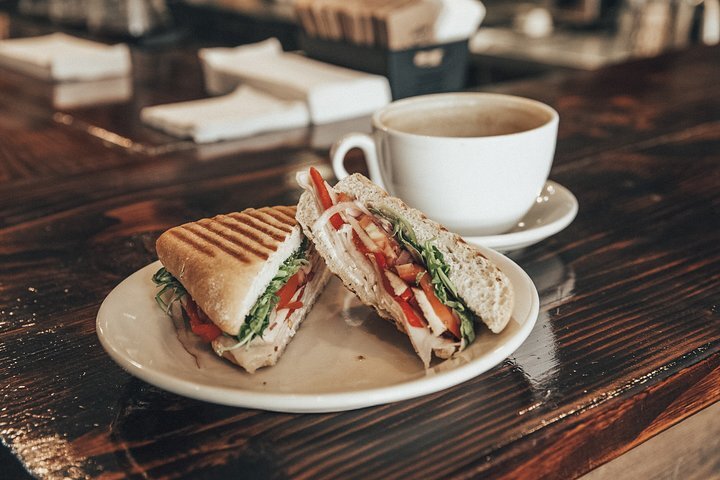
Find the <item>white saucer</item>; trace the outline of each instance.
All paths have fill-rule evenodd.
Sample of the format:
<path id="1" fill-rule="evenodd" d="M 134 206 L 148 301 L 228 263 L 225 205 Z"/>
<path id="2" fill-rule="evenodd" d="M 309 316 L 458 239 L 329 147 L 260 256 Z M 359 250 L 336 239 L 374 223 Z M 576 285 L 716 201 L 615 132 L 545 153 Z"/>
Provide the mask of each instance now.
<path id="1" fill-rule="evenodd" d="M 553 181 L 547 181 L 536 201 L 536 203 L 514 228 L 503 234 L 484 236 L 464 236 L 465 240 L 469 243 L 494 249 L 501 252 L 507 252 L 523 248 L 539 242 L 559 232 L 568 226 L 574 219 L 578 211 L 578 202 L 575 196 L 568 189 Z"/>

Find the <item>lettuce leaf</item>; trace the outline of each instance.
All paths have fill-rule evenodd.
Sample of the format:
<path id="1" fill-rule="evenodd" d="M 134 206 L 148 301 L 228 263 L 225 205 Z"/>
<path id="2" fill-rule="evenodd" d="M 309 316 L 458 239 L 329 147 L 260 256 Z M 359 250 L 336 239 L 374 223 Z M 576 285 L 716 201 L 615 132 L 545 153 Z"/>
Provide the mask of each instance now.
<path id="1" fill-rule="evenodd" d="M 449 278 L 450 267 L 444 260 L 442 252 L 430 240 L 420 245 L 411 225 L 397 213 L 385 208 L 368 208 L 372 212 L 389 221 L 393 226 L 393 234 L 400 244 L 407 249 L 419 260 L 424 264 L 430 275 L 435 294 L 442 303 L 455 311 L 460 320 L 460 330 L 462 338 L 468 345 L 475 339 L 474 322 L 474 314 L 469 310 L 460 297 L 455 286 Z"/>
<path id="2" fill-rule="evenodd" d="M 184 286 L 164 267 L 162 267 L 153 275 L 152 280 L 161 290 L 156 294 L 155 299 L 159 306 L 169 315 L 173 304 L 181 299 L 186 293 Z M 165 298 L 170 291 L 172 293 L 167 300 Z"/>

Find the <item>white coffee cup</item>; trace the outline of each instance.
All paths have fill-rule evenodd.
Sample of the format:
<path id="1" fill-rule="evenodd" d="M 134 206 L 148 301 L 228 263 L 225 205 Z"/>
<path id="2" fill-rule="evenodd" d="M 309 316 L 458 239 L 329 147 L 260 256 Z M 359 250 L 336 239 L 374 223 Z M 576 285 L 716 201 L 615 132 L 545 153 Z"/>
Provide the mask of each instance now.
<path id="1" fill-rule="evenodd" d="M 554 156 L 559 116 L 554 109 L 538 101 L 514 96 L 476 92 L 420 95 L 394 102 L 373 114 L 371 135 L 352 133 L 344 136 L 332 147 L 331 156 L 335 175 L 340 179 L 348 175 L 343 163 L 348 150 L 359 148 L 364 152 L 371 180 L 386 190 L 450 229 L 463 235 L 488 235 L 502 233 L 512 228 L 531 208 L 547 179 Z"/>

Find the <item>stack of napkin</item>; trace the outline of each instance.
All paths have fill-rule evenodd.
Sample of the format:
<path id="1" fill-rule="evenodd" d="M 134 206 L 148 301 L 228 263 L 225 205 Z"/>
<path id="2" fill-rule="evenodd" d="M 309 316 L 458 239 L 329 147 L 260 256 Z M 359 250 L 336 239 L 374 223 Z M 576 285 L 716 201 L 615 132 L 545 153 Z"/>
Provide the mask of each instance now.
<path id="1" fill-rule="evenodd" d="M 311 124 L 322 124 L 367 115 L 391 101 L 389 82 L 385 77 L 356 71 L 313 60 L 298 54 L 284 52 L 278 39 L 270 39 L 259 43 L 232 48 L 203 49 L 199 52 L 208 92 L 221 97 L 144 108 L 140 114 L 143 121 L 172 135 L 193 138 L 194 142 L 202 143 L 247 136 L 263 132 L 292 128 Z"/>
<path id="2" fill-rule="evenodd" d="M 111 46 L 59 33 L 49 35 L 0 41 L 0 63 L 30 75 L 53 81 L 92 80 L 125 76 L 131 72 L 131 59 L 128 47 L 123 44 Z"/>
<path id="3" fill-rule="evenodd" d="M 273 38 L 259 43 L 230 49 L 222 48 L 200 50 L 200 56 L 208 89 L 212 93 L 222 93 L 242 82 L 284 99 L 305 101 L 313 124 L 322 124 L 368 114 L 387 104 L 391 98 L 389 83 L 385 77 L 349 69 L 314 60 L 299 54 L 284 52 L 278 40 Z"/>

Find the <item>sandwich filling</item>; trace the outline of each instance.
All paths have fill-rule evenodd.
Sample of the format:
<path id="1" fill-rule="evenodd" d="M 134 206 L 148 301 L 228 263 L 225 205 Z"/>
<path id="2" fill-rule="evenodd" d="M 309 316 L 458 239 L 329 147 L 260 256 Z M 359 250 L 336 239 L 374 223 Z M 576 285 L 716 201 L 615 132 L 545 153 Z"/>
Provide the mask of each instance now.
<path id="1" fill-rule="evenodd" d="M 212 342 L 216 353 L 220 355 L 243 346 L 259 343 L 274 343 L 279 331 L 283 331 L 293 312 L 304 306 L 306 286 L 313 278 L 316 265 L 319 260 L 316 255 L 310 255 L 307 239 L 303 239 L 301 246 L 283 262 L 278 271 L 250 310 L 237 335 L 229 335 L 216 326 L 197 304 L 178 279 L 163 267 L 153 276 L 153 281 L 160 289 L 155 298 L 157 302 L 166 313 L 171 314 L 174 303 L 179 303 L 184 319 L 192 332 L 206 342 Z"/>
<path id="2" fill-rule="evenodd" d="M 332 254 L 349 256 L 354 266 L 347 272 L 354 284 L 370 289 L 370 294 L 378 299 L 379 306 L 400 321 L 422 361 L 428 366 L 433 352 L 441 358 L 446 358 L 463 349 L 475 339 L 474 316 L 459 296 L 449 277 L 450 268 L 444 260 L 442 252 L 430 241 L 422 244 L 418 241 L 411 225 L 396 212 L 363 204 L 344 192 L 338 192 L 326 184 L 317 170 L 311 167 L 309 180 L 306 176 L 300 185 L 312 192 L 322 213 L 312 228 L 318 240 L 333 244 Z"/>

